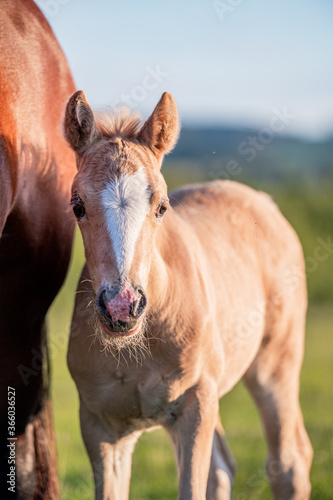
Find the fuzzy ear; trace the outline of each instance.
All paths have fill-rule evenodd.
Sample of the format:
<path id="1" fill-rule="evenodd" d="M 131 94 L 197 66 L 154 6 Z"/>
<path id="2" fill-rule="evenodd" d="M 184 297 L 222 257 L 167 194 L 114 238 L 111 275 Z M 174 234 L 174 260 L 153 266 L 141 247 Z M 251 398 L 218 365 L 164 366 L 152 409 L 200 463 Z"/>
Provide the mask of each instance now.
<path id="1" fill-rule="evenodd" d="M 65 136 L 69 144 L 76 153 L 83 154 L 88 147 L 96 140 L 100 137 L 100 133 L 97 128 L 93 112 L 89 104 L 83 91 L 78 90 L 72 95 L 67 103 L 65 115 L 64 128 Z"/>
<path id="2" fill-rule="evenodd" d="M 177 107 L 173 97 L 170 93 L 164 92 L 160 100 L 154 110 L 152 114 L 144 124 L 137 137 L 140 142 L 145 144 L 150 147 L 150 148 L 159 159 L 165 154 L 169 153 L 174 147 L 178 139 L 180 129 L 178 117 Z"/>

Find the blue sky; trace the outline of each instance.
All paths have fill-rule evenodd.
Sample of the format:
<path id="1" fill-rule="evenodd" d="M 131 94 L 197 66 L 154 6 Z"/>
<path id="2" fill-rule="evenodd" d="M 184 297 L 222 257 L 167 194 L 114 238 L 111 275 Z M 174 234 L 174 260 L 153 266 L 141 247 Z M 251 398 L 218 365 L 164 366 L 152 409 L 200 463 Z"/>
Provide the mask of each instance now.
<path id="1" fill-rule="evenodd" d="M 124 101 L 141 111 L 145 117 L 151 112 L 163 91 L 167 90 L 173 94 L 178 104 L 183 124 L 237 124 L 256 127 L 268 126 L 275 109 L 282 110 L 284 106 L 294 116 L 284 132 L 318 139 L 333 132 L 333 0 L 194 0 L 142 1 L 98 0 L 37 0 L 38 4 L 46 15 L 70 63 L 77 87 L 83 89 L 93 107 L 98 108 Z"/>

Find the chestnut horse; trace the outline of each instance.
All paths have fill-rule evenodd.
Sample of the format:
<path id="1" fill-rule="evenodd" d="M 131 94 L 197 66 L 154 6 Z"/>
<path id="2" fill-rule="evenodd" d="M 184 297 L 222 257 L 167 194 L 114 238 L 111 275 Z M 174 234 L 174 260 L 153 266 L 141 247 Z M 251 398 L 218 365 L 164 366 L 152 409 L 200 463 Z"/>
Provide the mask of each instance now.
<path id="1" fill-rule="evenodd" d="M 162 159 L 176 144 L 179 129 L 176 104 L 170 94 L 164 93 L 151 116 L 142 126 L 137 118 L 122 114 L 96 119 L 82 91 L 78 91 L 68 101 L 65 120 L 65 136 L 76 154 L 78 172 L 73 184 L 71 204 L 83 237 L 87 262 L 77 294 L 68 354 L 69 367 L 79 392 L 82 435 L 93 467 L 96 499 L 128 499 L 132 452 L 136 441 L 144 430 L 157 426 L 164 426 L 174 445 L 179 477 L 179 500 L 230 499 L 235 466 L 225 441 L 219 414 L 219 399 L 243 377 L 259 409 L 269 448 L 267 468 L 275 499 L 307 500 L 310 494 L 309 472 L 313 452 L 304 425 L 299 403 L 299 374 L 302 362 L 307 299 L 302 249 L 297 236 L 268 196 L 235 182 L 221 181 L 186 187 L 168 196 L 161 168 Z"/>
<path id="2" fill-rule="evenodd" d="M 1 439 L 0 462 L 0 498 L 55 499 L 59 497 L 55 460 L 51 410 L 47 401 L 47 383 L 46 364 L 43 360 L 45 348 L 45 314 L 63 282 L 69 261 L 74 227 L 66 212 L 71 184 L 75 173 L 75 157 L 62 136 L 61 119 L 67 99 L 75 89 L 66 60 L 50 27 L 41 12 L 31 0 L 0 0 L 0 272 L 0 425 Z"/>

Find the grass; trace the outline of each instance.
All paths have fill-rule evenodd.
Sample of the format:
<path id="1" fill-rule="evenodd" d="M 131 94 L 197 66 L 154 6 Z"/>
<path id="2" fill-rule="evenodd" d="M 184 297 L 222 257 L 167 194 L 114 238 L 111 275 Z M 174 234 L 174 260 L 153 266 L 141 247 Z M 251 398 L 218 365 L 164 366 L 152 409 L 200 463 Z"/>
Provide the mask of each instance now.
<path id="1" fill-rule="evenodd" d="M 93 498 L 93 488 L 89 462 L 80 435 L 78 415 L 78 399 L 75 387 L 66 367 L 66 352 L 69 327 L 75 289 L 83 262 L 83 249 L 80 241 L 77 237 L 74 254 L 76 258 L 73 263 L 65 286 L 55 302 L 49 314 L 50 338 L 53 366 L 53 389 L 55 424 L 57 437 L 59 472 L 63 500 L 81 500 Z M 333 339 L 332 335 L 333 311 L 330 306 L 316 305 L 309 308 L 305 356 L 301 380 L 301 400 L 305 421 L 315 452 L 311 476 L 313 488 L 312 500 L 326 500 L 333 499 L 330 477 L 333 466 L 333 429 L 332 425 L 333 403 L 331 384 L 333 377 Z M 271 496 L 263 465 L 265 460 L 266 448 L 258 415 L 253 403 L 243 386 L 240 382 L 221 402 L 221 413 L 230 446 L 237 461 L 238 469 L 234 491 L 234 500 L 267 500 Z M 135 500 L 154 500 L 173 499 L 177 497 L 177 480 L 172 448 L 163 430 L 143 435 L 138 444 L 134 456 L 130 499 Z"/>

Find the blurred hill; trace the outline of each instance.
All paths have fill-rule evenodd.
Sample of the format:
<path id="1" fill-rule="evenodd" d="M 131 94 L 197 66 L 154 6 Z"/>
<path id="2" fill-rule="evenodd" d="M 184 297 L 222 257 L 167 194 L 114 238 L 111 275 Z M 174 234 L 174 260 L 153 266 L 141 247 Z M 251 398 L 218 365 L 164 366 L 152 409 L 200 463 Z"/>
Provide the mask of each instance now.
<path id="1" fill-rule="evenodd" d="M 333 175 L 333 136 L 328 139 L 316 142 L 274 133 L 271 128 L 265 128 L 258 130 L 242 128 L 216 127 L 192 129 L 185 126 L 181 132 L 180 140 L 172 154 L 168 159 L 169 164 L 182 162 L 182 168 L 189 168 L 201 171 L 213 178 L 231 178 L 237 176 L 241 173 L 243 177 L 279 180 L 296 178 L 300 175 L 311 177 L 325 177 Z"/>

